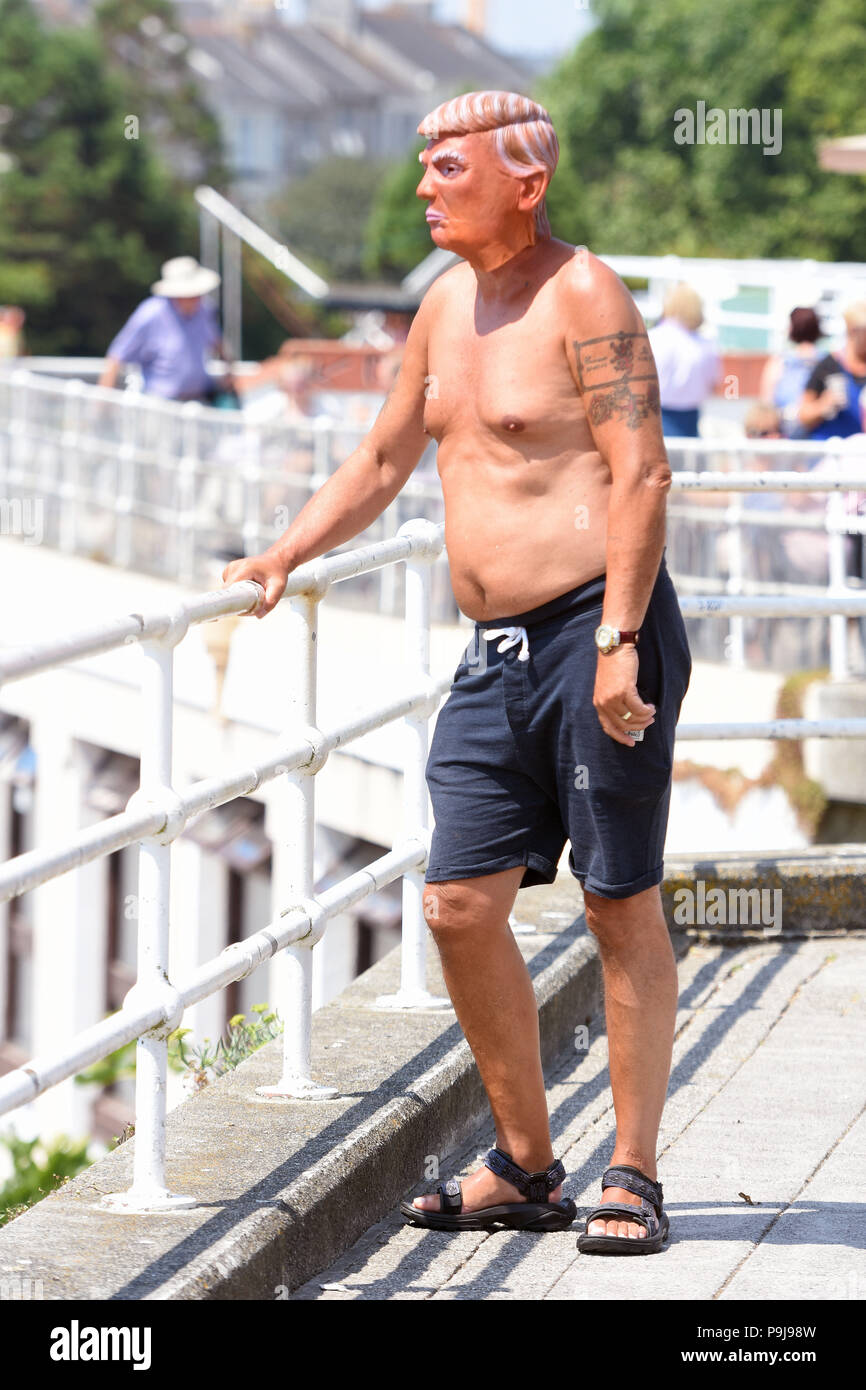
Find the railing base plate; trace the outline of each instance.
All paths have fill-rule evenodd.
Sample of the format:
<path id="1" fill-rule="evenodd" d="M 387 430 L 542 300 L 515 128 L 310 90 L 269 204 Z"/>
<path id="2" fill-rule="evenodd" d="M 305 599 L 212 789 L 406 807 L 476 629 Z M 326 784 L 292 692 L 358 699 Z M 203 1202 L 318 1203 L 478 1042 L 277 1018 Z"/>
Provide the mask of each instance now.
<path id="1" fill-rule="evenodd" d="M 391 1010 L 432 1009 L 440 1010 L 454 1007 L 448 997 L 435 996 L 424 990 L 412 989 L 414 990 L 401 990 L 394 994 L 380 996 L 376 998 L 374 1005 L 376 1009 Z"/>
<path id="2" fill-rule="evenodd" d="M 131 1189 L 126 1192 L 108 1194 L 97 1204 L 104 1209 L 132 1214 L 158 1214 L 190 1209 L 197 1205 L 196 1199 L 188 1195 L 172 1193 L 164 1189 L 150 1193 L 140 1192 Z"/>
<path id="3" fill-rule="evenodd" d="M 261 1086 L 256 1088 L 255 1095 L 270 1100 L 293 1099 L 327 1100 L 337 1097 L 341 1094 L 336 1087 L 320 1085 L 308 1078 L 291 1078 L 282 1080 L 273 1086 Z"/>

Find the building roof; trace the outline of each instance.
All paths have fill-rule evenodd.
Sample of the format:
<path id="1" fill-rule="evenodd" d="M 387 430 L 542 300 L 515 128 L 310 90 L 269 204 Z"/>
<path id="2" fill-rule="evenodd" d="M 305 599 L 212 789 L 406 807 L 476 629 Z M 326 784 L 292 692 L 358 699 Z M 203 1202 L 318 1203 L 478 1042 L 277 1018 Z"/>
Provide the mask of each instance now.
<path id="1" fill-rule="evenodd" d="M 458 87 L 467 83 L 475 84 L 481 89 L 522 90 L 531 79 L 530 71 L 494 48 L 479 35 L 458 25 L 444 25 L 433 22 L 410 7 L 397 4 L 381 11 L 364 11 L 361 22 L 361 34 L 367 31 L 396 51 L 417 70 L 429 72 L 437 82 Z"/>
<path id="2" fill-rule="evenodd" d="M 436 88 L 455 92 L 467 85 L 522 91 L 533 81 L 531 71 L 496 50 L 481 37 L 458 25 L 437 25 L 422 12 L 399 4 L 380 11 L 360 13 L 356 28 L 344 28 L 330 20 L 293 24 L 280 20 L 271 12 L 228 12 L 203 0 L 189 0 L 178 9 L 179 17 L 195 48 L 219 64 L 221 71 L 200 74 L 223 88 L 234 86 L 288 109 L 314 111 L 336 100 L 342 105 L 375 103 L 390 95 L 410 96 Z"/>

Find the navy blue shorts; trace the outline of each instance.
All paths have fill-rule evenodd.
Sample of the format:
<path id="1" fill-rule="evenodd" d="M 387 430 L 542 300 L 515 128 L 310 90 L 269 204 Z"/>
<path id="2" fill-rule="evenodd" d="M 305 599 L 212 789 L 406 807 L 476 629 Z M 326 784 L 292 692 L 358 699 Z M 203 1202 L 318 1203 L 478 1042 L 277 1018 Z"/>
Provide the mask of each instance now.
<path id="1" fill-rule="evenodd" d="M 525 864 L 521 888 L 553 881 L 565 843 L 570 840 L 569 869 L 588 891 L 607 898 L 626 898 L 661 882 L 670 795 L 675 728 L 692 669 L 688 641 L 674 588 L 663 558 L 640 633 L 638 689 L 642 699 L 656 706 L 655 722 L 631 749 L 619 744 L 603 731 L 592 702 L 598 655 L 593 633 L 601 621 L 605 575 L 593 579 L 528 612 L 478 624 L 455 672 L 450 692 L 438 715 L 426 768 L 435 821 L 425 882 L 431 883 L 479 876 Z M 523 628 L 523 633 L 486 640 L 483 633 L 507 627 Z"/>

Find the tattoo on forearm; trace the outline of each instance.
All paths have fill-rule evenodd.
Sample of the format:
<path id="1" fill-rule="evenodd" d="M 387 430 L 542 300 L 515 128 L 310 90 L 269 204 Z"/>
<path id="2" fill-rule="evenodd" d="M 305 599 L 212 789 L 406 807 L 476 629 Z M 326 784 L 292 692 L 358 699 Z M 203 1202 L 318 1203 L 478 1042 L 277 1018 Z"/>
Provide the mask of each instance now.
<path id="1" fill-rule="evenodd" d="M 591 425 L 601 425 L 613 419 L 623 421 L 632 431 L 651 415 L 660 415 L 660 404 L 656 368 L 646 333 L 621 333 L 583 341 L 573 341 L 580 389 L 588 399 L 587 412 Z"/>

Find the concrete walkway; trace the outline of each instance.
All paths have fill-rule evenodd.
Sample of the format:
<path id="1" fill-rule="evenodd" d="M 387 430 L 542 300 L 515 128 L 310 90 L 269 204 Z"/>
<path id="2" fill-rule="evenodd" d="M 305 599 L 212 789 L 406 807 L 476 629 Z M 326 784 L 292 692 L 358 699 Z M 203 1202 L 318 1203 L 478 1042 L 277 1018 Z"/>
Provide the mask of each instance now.
<path id="1" fill-rule="evenodd" d="M 662 1255 L 633 1260 L 577 1255 L 581 1210 L 570 1232 L 542 1235 L 505 1232 L 440 1233 L 411 1227 L 394 1215 L 370 1229 L 339 1261 L 292 1294 L 294 1300 L 489 1300 L 742 1299 L 829 1300 L 866 1298 L 866 1080 L 863 1039 L 866 1022 L 866 939 L 766 941 L 737 948 L 695 945 L 679 965 L 681 993 L 674 1061 L 659 1146 L 659 1172 L 671 1221 L 671 1240 Z M 565 1189 L 583 1211 L 596 1202 L 613 1143 L 614 1121 L 607 1075 L 607 1039 L 599 1023 L 548 1075 L 555 1154 L 562 1156 L 570 1177 Z M 438 1156 L 441 1177 L 467 1175 L 495 1137 L 487 1126 L 458 1154 Z M 430 1179 L 418 1182 L 411 1195 L 436 1187 Z"/>

